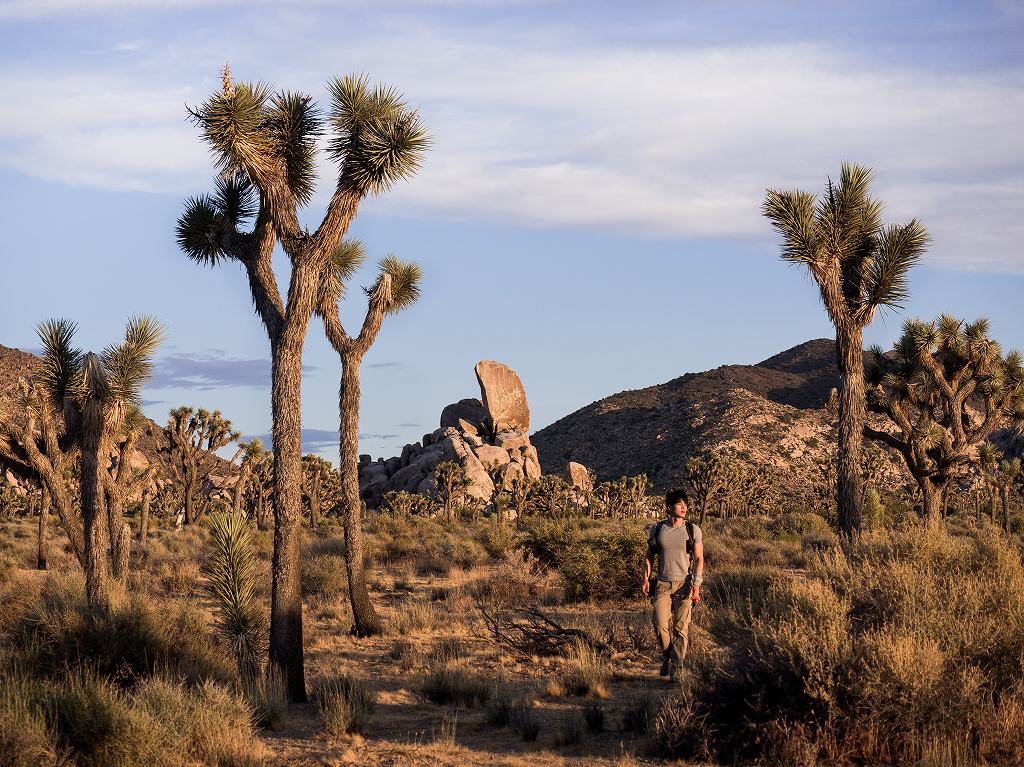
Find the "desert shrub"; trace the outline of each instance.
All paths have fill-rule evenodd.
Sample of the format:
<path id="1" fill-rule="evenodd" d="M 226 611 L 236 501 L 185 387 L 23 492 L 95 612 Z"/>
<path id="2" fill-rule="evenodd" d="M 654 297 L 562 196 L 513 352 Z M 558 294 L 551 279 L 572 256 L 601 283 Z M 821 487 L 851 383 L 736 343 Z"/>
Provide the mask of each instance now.
<path id="1" fill-rule="evenodd" d="M 468 584 L 467 590 L 470 596 L 496 607 L 507 607 L 533 603 L 556 604 L 560 602 L 564 592 L 554 581 L 552 574 L 532 556 L 523 552 L 514 552 L 505 557 L 491 573 Z"/>
<path id="2" fill-rule="evenodd" d="M 478 539 L 485 552 L 493 560 L 503 560 L 511 553 L 518 543 L 518 537 L 513 529 L 507 525 L 495 521 L 483 528 Z"/>
<path id="3" fill-rule="evenodd" d="M 583 740 L 586 724 L 584 717 L 579 710 L 570 712 L 566 717 L 564 717 L 554 735 L 554 745 L 557 747 L 564 747 L 578 743 Z"/>
<path id="4" fill-rule="evenodd" d="M 252 710 L 243 698 L 227 687 L 208 681 L 190 688 L 165 677 L 157 676 L 144 681 L 131 695 L 134 709 L 145 713 L 151 737 L 160 744 L 162 754 L 151 764 L 168 765 L 190 765 L 196 762 L 213 767 L 260 767 L 267 763 L 267 754 L 254 729 Z"/>
<path id="5" fill-rule="evenodd" d="M 315 596 L 332 598 L 345 593 L 348 587 L 347 575 L 344 560 L 335 554 L 322 553 L 303 558 L 301 569 L 301 587 L 304 596 L 309 597 Z"/>
<path id="6" fill-rule="evenodd" d="M 817 514 L 810 512 L 786 512 L 774 518 L 769 525 L 769 531 L 775 537 L 787 537 L 798 538 L 806 534 L 820 534 L 832 532 L 832 528 L 824 518 Z"/>
<path id="7" fill-rule="evenodd" d="M 658 742 L 672 756 L 704 758 L 699 748 L 707 749 L 715 760 L 729 762 L 811 763 L 841 759 L 863 763 L 1019 763 L 1024 756 L 1024 695 L 1018 683 L 1024 667 L 1024 566 L 1013 542 L 981 531 L 959 536 L 908 528 L 866 534 L 845 549 L 825 549 L 809 560 L 806 578 L 767 571 L 719 573 L 708 587 L 718 602 L 708 626 L 720 645 L 719 650 L 693 656 L 695 675 L 701 682 L 667 702 L 659 717 Z"/>
<path id="8" fill-rule="evenodd" d="M 533 709 L 534 701 L 531 697 L 517 695 L 507 688 L 502 688 L 495 693 L 487 707 L 486 718 L 489 723 L 500 726 L 506 726 L 522 735 L 531 729 L 529 725 L 534 722 Z"/>
<path id="9" fill-rule="evenodd" d="M 523 535 L 523 548 L 545 566 L 557 566 L 565 551 L 572 547 L 582 535 L 579 522 L 575 519 L 555 520 L 537 517 L 521 520 L 520 530 Z"/>
<path id="10" fill-rule="evenodd" d="M 415 659 L 417 655 L 417 651 L 415 645 L 411 642 L 407 640 L 398 640 L 392 646 L 388 653 L 388 658 L 395 661 L 402 661 L 409 662 Z"/>
<path id="11" fill-rule="evenodd" d="M 578 538 L 571 547 L 561 554 L 558 569 L 565 586 L 565 596 L 568 601 L 582 601 L 593 598 L 605 599 L 626 597 L 635 595 L 637 590 L 637 569 L 646 552 L 647 536 L 643 526 L 634 524 L 621 524 L 615 528 L 590 531 Z"/>
<path id="12" fill-rule="evenodd" d="M 454 637 L 446 637 L 436 642 L 428 656 L 427 663 L 433 666 L 456 663 L 466 657 L 466 652 L 460 640 Z"/>
<path id="13" fill-rule="evenodd" d="M 605 731 L 605 714 L 604 709 L 600 702 L 595 700 L 587 704 L 583 709 L 583 717 L 588 730 L 592 733 L 599 733 Z"/>
<path id="14" fill-rule="evenodd" d="M 375 697 L 372 691 L 362 682 L 349 675 L 345 675 L 318 681 L 313 687 L 313 697 L 327 732 L 335 736 L 339 736 L 351 733 L 365 733 L 367 725 L 375 709 Z"/>
<path id="15" fill-rule="evenodd" d="M 494 686 L 492 681 L 471 673 L 464 668 L 443 665 L 428 672 L 417 684 L 417 691 L 425 700 L 441 705 L 452 705 L 469 708 L 478 708 L 487 704 L 494 694 Z"/>
<path id="16" fill-rule="evenodd" d="M 289 699 L 286 680 L 282 672 L 275 665 L 269 664 L 266 671 L 245 687 L 245 697 L 253 711 L 253 721 L 255 725 L 263 729 L 277 729 L 283 722 L 287 714 Z"/>
<path id="17" fill-rule="evenodd" d="M 605 698 L 609 695 L 607 687 L 610 676 L 610 672 L 606 660 L 589 645 L 583 642 L 575 642 L 569 652 L 569 667 L 562 679 L 566 692 L 570 695 L 586 695 L 598 698 Z"/>
<path id="18" fill-rule="evenodd" d="M 622 729 L 628 732 L 647 733 L 658 714 L 658 707 L 655 699 L 650 693 L 639 693 L 628 700 L 622 714 Z"/>
<path id="19" fill-rule="evenodd" d="M 402 636 L 421 631 L 432 630 L 437 622 L 437 615 L 433 604 L 428 601 L 418 600 L 410 598 L 396 605 L 395 615 L 392 619 L 389 626 L 391 633 Z"/>
<path id="20" fill-rule="evenodd" d="M 94 670 L 100 677 L 113 679 L 127 686 L 158 671 L 165 671 L 192 681 L 207 679 L 227 680 L 234 676 L 226 659 L 211 647 L 205 618 L 197 607 L 185 605 L 154 605 L 143 595 L 134 595 L 104 615 L 95 614 L 85 602 L 80 578 L 58 578 L 50 577 L 38 599 L 14 619 L 9 634 L 14 650 L 43 674 L 55 675 L 67 668 L 86 666 Z"/>
<path id="21" fill-rule="evenodd" d="M 36 694 L 31 680 L 13 674 L 0 677 L 0 764 L 10 767 L 56 767 L 58 762 L 53 733 L 40 709 L 33 705 Z"/>

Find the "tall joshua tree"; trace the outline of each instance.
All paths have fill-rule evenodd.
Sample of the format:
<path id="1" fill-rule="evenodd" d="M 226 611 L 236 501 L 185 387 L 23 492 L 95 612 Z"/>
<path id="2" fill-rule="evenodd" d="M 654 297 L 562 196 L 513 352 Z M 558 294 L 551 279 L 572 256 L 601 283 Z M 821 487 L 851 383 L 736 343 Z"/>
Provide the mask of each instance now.
<path id="1" fill-rule="evenodd" d="M 242 435 L 233 429 L 231 421 L 224 418 L 219 410 L 211 411 L 183 406 L 170 410 L 168 423 L 164 430 L 168 442 L 160 451 L 165 453 L 176 479 L 182 487 L 185 525 L 196 522 L 196 494 L 201 482 L 207 478 L 216 465 L 216 451 L 238 440 Z"/>
<path id="2" fill-rule="evenodd" d="M 225 67 L 222 89 L 190 113 L 215 157 L 220 174 L 215 193 L 189 199 L 177 228 L 178 244 L 191 259 L 212 266 L 226 259 L 240 263 L 245 270 L 255 308 L 268 334 L 271 353 L 271 405 L 273 444 L 273 507 L 275 522 L 269 649 L 270 661 L 284 672 L 292 701 L 305 701 L 300 563 L 302 473 L 301 462 L 301 400 L 302 352 L 310 318 L 316 308 L 323 275 L 365 196 L 382 192 L 415 172 L 428 140 L 416 112 L 409 109 L 399 94 L 389 87 L 371 88 L 363 76 L 331 80 L 326 152 L 337 163 L 337 178 L 324 218 L 313 233 L 299 225 L 298 210 L 312 199 L 315 180 L 316 139 L 324 124 L 310 96 L 285 90 L 273 94 L 267 84 L 234 83 Z M 278 242 L 290 263 L 286 296 L 281 296 L 271 257 Z M 244 229 L 255 214 L 251 230 Z"/>
<path id="3" fill-rule="evenodd" d="M 1007 418 L 1019 428 L 1024 424 L 1024 358 L 1016 351 L 1003 356 L 999 344 L 988 337 L 988 320 L 981 319 L 969 325 L 944 314 L 936 322 L 908 321 L 892 352 L 886 355 L 877 346 L 871 350 L 873 362 L 868 371 L 869 399 L 872 409 L 886 414 L 895 427 L 895 431 L 864 427 L 865 435 L 898 450 L 922 492 L 925 523 L 932 528 L 940 524 L 942 499 L 947 487 L 972 461 L 989 434 Z"/>
<path id="4" fill-rule="evenodd" d="M 762 211 L 783 238 L 782 259 L 806 267 L 818 286 L 822 301 L 836 331 L 836 357 L 841 376 L 838 401 L 839 419 L 838 460 L 838 519 L 841 532 L 850 537 L 859 530 L 863 497 L 860 471 L 863 428 L 866 416 L 863 349 L 863 331 L 880 307 L 899 308 L 908 295 L 907 276 L 909 269 L 918 262 L 927 245 L 928 236 L 924 226 L 915 219 L 906 224 L 882 226 L 882 204 L 870 196 L 871 170 L 863 166 L 843 163 L 838 184 L 827 183 L 825 195 L 819 199 L 809 192 L 767 190 Z"/>
<path id="5" fill-rule="evenodd" d="M 352 276 L 364 259 L 363 251 L 359 243 L 344 243 L 335 251 L 330 271 L 326 272 L 319 294 L 317 312 L 323 319 L 326 335 L 341 359 L 342 375 L 339 392 L 341 508 L 346 543 L 345 555 L 354 620 L 354 632 L 360 637 L 382 633 L 382 624 L 369 598 L 364 575 L 358 469 L 359 443 L 360 369 L 364 357 L 378 336 L 385 316 L 397 313 L 412 305 L 419 298 L 420 269 L 416 264 L 403 262 L 391 255 L 380 262 L 378 275 L 372 287 L 366 289 L 368 305 L 358 336 L 348 336 L 339 318 L 338 301 L 343 295 L 345 282 Z"/>

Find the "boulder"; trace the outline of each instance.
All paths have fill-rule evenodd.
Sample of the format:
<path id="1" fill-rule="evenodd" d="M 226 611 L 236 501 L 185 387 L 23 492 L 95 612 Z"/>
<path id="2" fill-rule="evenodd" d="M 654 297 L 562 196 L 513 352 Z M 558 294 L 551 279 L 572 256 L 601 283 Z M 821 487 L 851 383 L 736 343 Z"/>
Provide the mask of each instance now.
<path id="1" fill-rule="evenodd" d="M 485 466 L 489 463 L 496 463 L 500 465 L 504 465 L 509 463 L 511 459 L 508 451 L 500 447 L 491 445 L 481 445 L 474 450 L 476 456 Z"/>
<path id="2" fill-rule="evenodd" d="M 582 464 L 569 461 L 566 466 L 565 473 L 566 480 L 573 487 L 588 492 L 593 490 L 593 483 L 592 478 L 587 467 Z"/>
<path id="3" fill-rule="evenodd" d="M 487 413 L 482 402 L 478 399 L 468 398 L 448 405 L 442 410 L 440 421 L 440 428 L 452 427 L 459 428 L 460 420 L 464 421 L 478 430 L 484 424 Z"/>
<path id="4" fill-rule="evenodd" d="M 518 449 L 530 445 L 529 437 L 523 432 L 515 430 L 505 430 L 497 433 L 495 437 L 494 444 L 509 451 Z"/>
<path id="5" fill-rule="evenodd" d="M 523 466 L 526 477 L 533 480 L 539 480 L 542 474 L 539 462 L 531 456 L 526 456 Z"/>
<path id="6" fill-rule="evenodd" d="M 463 438 L 466 443 L 475 448 L 485 445 L 483 441 L 480 437 L 475 434 L 467 434 L 463 434 Z"/>
<path id="7" fill-rule="evenodd" d="M 530 425 L 530 411 L 524 387 L 517 373 L 506 365 L 493 361 L 485 360 L 478 363 L 475 367 L 476 376 L 480 385 L 483 405 L 489 422 L 495 432 L 506 430 L 516 430 L 528 432 Z"/>
<path id="8" fill-rule="evenodd" d="M 525 475 L 522 464 L 516 463 L 510 463 L 506 468 L 502 476 L 503 488 L 507 490 L 511 489 L 513 485 L 517 481 L 522 481 Z"/>

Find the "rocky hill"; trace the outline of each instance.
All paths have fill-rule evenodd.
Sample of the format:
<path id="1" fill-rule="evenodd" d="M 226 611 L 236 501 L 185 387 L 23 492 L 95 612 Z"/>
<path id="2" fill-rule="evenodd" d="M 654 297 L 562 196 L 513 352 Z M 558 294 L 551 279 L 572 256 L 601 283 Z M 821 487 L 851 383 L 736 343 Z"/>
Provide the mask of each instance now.
<path id="1" fill-rule="evenodd" d="M 580 462 L 595 471 L 600 482 L 628 475 L 647 474 L 656 491 L 663 492 L 683 478 L 688 458 L 704 450 L 731 452 L 752 463 L 773 467 L 780 488 L 797 493 L 816 474 L 815 459 L 825 457 L 828 444 L 834 444 L 835 416 L 827 407 L 832 389 L 840 384 L 832 340 L 820 339 L 804 343 L 754 365 L 728 365 L 700 373 L 691 373 L 657 386 L 622 392 L 593 403 L 536 432 L 531 438 L 545 473 L 562 472 L 567 461 Z M 900 473 L 895 461 L 892 467 L 894 477 Z"/>

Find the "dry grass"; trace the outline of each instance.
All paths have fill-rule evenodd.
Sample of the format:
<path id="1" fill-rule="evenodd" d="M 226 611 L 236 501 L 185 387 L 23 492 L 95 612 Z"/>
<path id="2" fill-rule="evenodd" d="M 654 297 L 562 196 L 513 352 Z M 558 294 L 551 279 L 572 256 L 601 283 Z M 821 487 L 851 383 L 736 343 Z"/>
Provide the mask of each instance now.
<path id="1" fill-rule="evenodd" d="M 338 736 L 365 732 L 375 709 L 375 695 L 364 683 L 348 674 L 318 681 L 314 684 L 312 696 L 326 731 L 333 736 Z"/>

